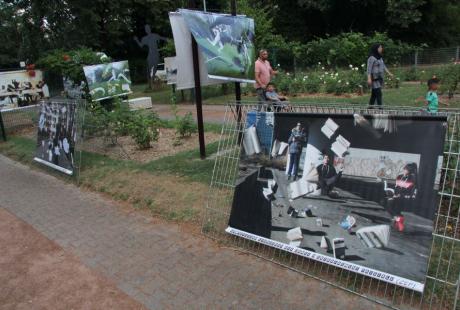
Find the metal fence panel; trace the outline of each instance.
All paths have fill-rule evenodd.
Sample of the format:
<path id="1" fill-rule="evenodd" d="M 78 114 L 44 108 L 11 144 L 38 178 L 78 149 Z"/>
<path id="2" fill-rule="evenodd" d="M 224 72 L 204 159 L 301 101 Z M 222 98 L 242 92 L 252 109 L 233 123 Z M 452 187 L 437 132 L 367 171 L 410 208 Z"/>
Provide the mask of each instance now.
<path id="1" fill-rule="evenodd" d="M 38 121 L 39 104 L 36 105 L 7 109 L 0 110 L 2 117 L 4 126 L 6 133 L 8 133 L 24 128 L 30 127 L 36 125 Z"/>

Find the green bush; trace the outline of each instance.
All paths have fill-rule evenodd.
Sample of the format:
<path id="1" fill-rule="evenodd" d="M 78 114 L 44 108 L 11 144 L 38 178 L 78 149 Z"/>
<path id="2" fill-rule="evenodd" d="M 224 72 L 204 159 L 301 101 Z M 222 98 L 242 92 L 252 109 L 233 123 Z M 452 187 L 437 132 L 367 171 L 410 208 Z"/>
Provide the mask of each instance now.
<path id="1" fill-rule="evenodd" d="M 388 37 L 387 33 L 381 33 L 377 32 L 370 36 L 355 32 L 348 32 L 339 35 L 313 40 L 305 44 L 296 42 L 286 43 L 280 46 L 273 47 L 271 55 L 272 61 L 276 61 L 276 64 L 281 63 L 281 66 L 286 69 L 292 69 L 295 57 L 297 67 L 304 68 L 313 67 L 320 63 L 329 67 L 340 68 L 348 67 L 351 64 L 359 64 L 367 61 L 370 48 L 374 43 L 382 43 L 385 49 L 384 57 L 386 64 L 399 64 L 402 57 L 417 49 L 418 47 L 394 40 Z"/>
<path id="2" fill-rule="evenodd" d="M 180 138 L 189 137 L 194 133 L 197 131 L 196 125 L 194 121 L 193 116 L 191 112 L 188 112 L 187 114 L 182 117 L 176 115 L 175 123 L 174 126 L 176 130 L 176 136 L 177 134 Z"/>
<path id="3" fill-rule="evenodd" d="M 138 145 L 140 149 L 146 149 L 151 147 L 151 142 L 158 141 L 159 129 L 159 122 L 158 117 L 154 114 L 145 114 L 138 112 L 139 113 L 134 113 L 132 118 L 128 125 L 130 135 Z"/>
<path id="4" fill-rule="evenodd" d="M 321 87 L 321 81 L 318 74 L 312 74 L 308 75 L 308 74 L 302 78 L 303 86 L 303 91 L 307 93 L 317 93 L 320 91 Z"/>
<path id="5" fill-rule="evenodd" d="M 84 75 L 83 66 L 98 64 L 111 61 L 111 58 L 106 56 L 105 54 L 96 52 L 88 48 L 83 47 L 75 50 L 68 50 L 58 49 L 50 51 L 45 56 L 40 58 L 37 62 L 37 67 L 42 69 L 50 73 L 69 78 L 75 83 L 78 84 L 83 81 L 87 82 Z M 86 92 L 88 95 L 89 91 L 86 86 Z"/>
<path id="6" fill-rule="evenodd" d="M 128 105 L 119 99 L 114 99 L 113 108 L 109 110 L 98 102 L 92 104 L 88 110 L 85 122 L 85 135 L 90 136 L 102 135 L 105 141 L 112 145 L 116 144 L 119 136 L 131 136 L 141 149 L 149 148 L 152 142 L 157 141 L 158 137 L 158 129 L 160 125 L 160 121 L 157 115 L 151 112 L 147 115 L 145 111 L 130 111 Z"/>
<path id="7" fill-rule="evenodd" d="M 324 92 L 339 95 L 346 93 L 360 93 L 366 83 L 365 65 L 357 66 L 350 65 L 348 69 L 336 70 L 330 68 L 328 69 L 320 64 L 315 70 L 297 74 L 295 78 L 292 74 L 289 74 L 282 71 L 275 77 L 274 82 L 278 91 L 284 93 L 295 95 L 299 93 L 313 93 Z"/>
<path id="8" fill-rule="evenodd" d="M 388 88 L 399 88 L 400 84 L 400 78 L 396 76 L 392 77 L 389 75 L 385 75 L 385 87 Z"/>
<path id="9" fill-rule="evenodd" d="M 460 64 L 458 64 L 454 63 L 454 64 L 447 65 L 443 67 L 441 73 L 437 76 L 440 80 L 440 91 L 443 93 L 447 93 L 450 99 L 451 98 L 452 98 L 454 94 L 457 90 L 458 85 L 460 82 Z"/>

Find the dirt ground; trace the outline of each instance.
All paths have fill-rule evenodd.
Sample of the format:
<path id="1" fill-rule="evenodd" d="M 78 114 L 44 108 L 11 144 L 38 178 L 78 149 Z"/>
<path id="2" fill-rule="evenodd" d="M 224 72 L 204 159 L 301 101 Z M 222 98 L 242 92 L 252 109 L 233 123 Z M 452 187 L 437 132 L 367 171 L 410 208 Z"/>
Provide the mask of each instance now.
<path id="1" fill-rule="evenodd" d="M 105 142 L 103 137 L 98 137 L 87 139 L 83 142 L 83 150 L 90 152 L 102 154 L 115 159 L 132 160 L 145 163 L 166 156 L 170 156 L 185 151 L 196 149 L 198 146 L 198 136 L 197 134 L 178 140 L 181 144 L 177 145 L 173 145 L 176 140 L 175 129 L 161 128 L 158 141 L 152 143 L 152 147 L 148 149 L 140 150 L 132 138 L 128 136 L 117 138 L 117 145 L 109 145 Z M 205 133 L 205 143 L 210 143 L 218 141 L 220 138 L 220 134 L 209 132 Z"/>
<path id="2" fill-rule="evenodd" d="M 5 210 L 0 208 L 0 309 L 145 309 L 145 307 L 122 292 L 108 279 L 84 266 L 81 262 L 37 231 L 28 224 L 20 220 Z"/>
<path id="3" fill-rule="evenodd" d="M 185 151 L 193 150 L 198 148 L 198 134 L 194 134 L 188 137 L 178 140 L 180 143 L 174 146 L 176 139 L 175 130 L 168 128 L 161 128 L 158 141 L 152 143 L 152 147 L 148 149 L 140 150 L 132 138 L 128 136 L 118 137 L 116 145 L 111 145 L 101 137 L 96 137 L 85 139 L 81 145 L 82 150 L 100 154 L 116 159 L 131 160 L 144 163 L 164 157 L 173 155 Z M 37 131 L 36 127 L 29 127 L 15 132 L 16 135 L 32 139 L 36 139 Z M 221 133 L 205 132 L 205 142 L 209 144 L 220 140 Z"/>

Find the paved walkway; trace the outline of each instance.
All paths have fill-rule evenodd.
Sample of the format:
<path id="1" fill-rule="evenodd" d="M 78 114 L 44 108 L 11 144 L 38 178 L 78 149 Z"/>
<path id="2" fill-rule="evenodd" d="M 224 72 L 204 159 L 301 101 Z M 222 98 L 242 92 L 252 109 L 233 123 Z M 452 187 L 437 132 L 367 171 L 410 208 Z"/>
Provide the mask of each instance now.
<path id="1" fill-rule="evenodd" d="M 43 173 L 29 169 L 0 155 L 0 206 L 32 226 L 46 237 L 55 242 L 67 252 L 77 257 L 83 264 L 100 273 L 116 284 L 119 289 L 150 309 L 216 308 L 267 309 L 381 309 L 378 305 L 356 296 L 262 260 L 227 249 L 217 247 L 211 240 L 185 233 L 176 225 L 161 222 L 105 199 L 96 194 L 86 192 Z"/>
<path id="2" fill-rule="evenodd" d="M 4 209 L 0 208 L 0 305 L 0 309 L 51 309 L 56 310 L 83 309 L 144 310 L 142 305 L 119 290 L 114 283 L 96 271 L 85 266 L 75 257 L 38 232 L 28 224 L 19 219 Z"/>
<path id="3" fill-rule="evenodd" d="M 217 123 L 219 124 L 223 123 L 226 109 L 226 105 L 203 105 L 203 118 L 205 123 Z M 173 114 L 171 109 L 171 105 L 161 104 L 154 104 L 152 109 L 163 119 L 173 119 Z M 190 111 L 193 115 L 196 121 L 196 108 L 195 104 L 181 104 L 177 106 L 179 115 L 184 115 Z"/>

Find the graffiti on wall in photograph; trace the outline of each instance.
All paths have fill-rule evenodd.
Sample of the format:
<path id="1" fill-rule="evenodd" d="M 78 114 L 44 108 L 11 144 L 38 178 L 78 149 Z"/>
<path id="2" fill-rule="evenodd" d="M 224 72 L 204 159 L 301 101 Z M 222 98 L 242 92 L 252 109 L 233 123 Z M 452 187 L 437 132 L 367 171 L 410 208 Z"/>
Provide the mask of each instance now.
<path id="1" fill-rule="evenodd" d="M 246 130 L 243 145 L 240 161 L 240 174 L 236 185 L 230 218 L 227 232 L 329 264 L 418 291 L 423 291 L 428 259 L 432 242 L 433 220 L 437 206 L 437 193 L 440 172 L 439 161 L 442 154 L 447 121 L 445 117 L 425 116 L 415 117 L 384 116 L 341 114 L 328 115 L 319 114 L 275 113 L 270 152 L 264 151 L 262 146 L 268 143 L 260 138 L 271 136 L 258 133 L 263 127 L 252 126 L 252 131 Z M 257 153 L 245 140 L 259 147 Z M 258 112 L 258 119 L 263 119 L 264 112 Z M 373 122 L 378 117 L 380 122 Z"/>
<path id="2" fill-rule="evenodd" d="M 38 100 L 49 96 L 49 92 L 48 87 L 43 80 L 43 73 L 39 70 L 34 70 L 32 75 L 30 71 L 24 70 L 17 70 L 15 71 L 0 72 L 0 108 L 10 108 L 21 107 L 36 103 Z"/>

